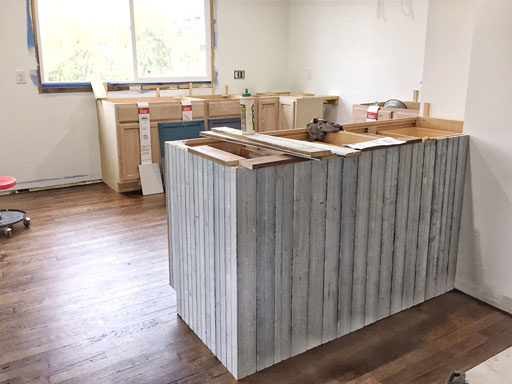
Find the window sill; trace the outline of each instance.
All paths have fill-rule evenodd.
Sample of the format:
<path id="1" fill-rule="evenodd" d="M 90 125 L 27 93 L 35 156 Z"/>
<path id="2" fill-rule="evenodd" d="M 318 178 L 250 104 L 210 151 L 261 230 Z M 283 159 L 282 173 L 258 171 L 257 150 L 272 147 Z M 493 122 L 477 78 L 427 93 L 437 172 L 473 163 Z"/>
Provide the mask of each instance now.
<path id="1" fill-rule="evenodd" d="M 154 90 L 158 88 L 161 90 L 188 90 L 191 83 L 193 88 L 212 88 L 212 81 L 196 82 L 162 83 L 132 83 L 128 84 L 112 83 L 108 83 L 108 91 L 127 91 Z M 42 84 L 38 87 L 41 94 L 66 93 L 93 92 L 92 86 L 88 83 L 64 83 L 60 84 Z"/>

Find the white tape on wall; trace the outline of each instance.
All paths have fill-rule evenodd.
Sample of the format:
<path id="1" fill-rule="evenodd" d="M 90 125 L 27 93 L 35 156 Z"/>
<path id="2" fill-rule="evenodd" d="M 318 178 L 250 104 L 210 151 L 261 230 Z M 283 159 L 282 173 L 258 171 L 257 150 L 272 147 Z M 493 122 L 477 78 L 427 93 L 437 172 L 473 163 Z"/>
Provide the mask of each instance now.
<path id="1" fill-rule="evenodd" d="M 140 135 L 140 144 L 141 160 L 141 164 L 151 164 L 152 162 L 151 134 L 150 123 L 149 104 L 146 102 L 138 102 L 139 125 Z"/>

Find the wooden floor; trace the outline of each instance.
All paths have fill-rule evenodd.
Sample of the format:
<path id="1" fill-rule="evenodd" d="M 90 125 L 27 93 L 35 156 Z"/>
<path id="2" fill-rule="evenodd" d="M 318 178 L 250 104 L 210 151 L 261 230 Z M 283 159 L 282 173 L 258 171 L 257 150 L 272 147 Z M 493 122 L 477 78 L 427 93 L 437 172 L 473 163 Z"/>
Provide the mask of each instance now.
<path id="1" fill-rule="evenodd" d="M 175 293 L 168 285 L 166 220 L 164 195 L 143 197 L 138 194 L 115 194 L 103 184 L 0 197 L 0 207 L 27 209 L 32 219 L 32 228 L 16 227 L 12 239 L 0 239 L 0 269 L 0 383 L 48 382 L 87 383 L 232 383 L 234 379 L 175 313 Z M 444 383 L 451 370 L 471 368 L 512 345 L 512 318 L 460 293 L 452 292 L 286 361 L 242 381 L 248 383 Z"/>

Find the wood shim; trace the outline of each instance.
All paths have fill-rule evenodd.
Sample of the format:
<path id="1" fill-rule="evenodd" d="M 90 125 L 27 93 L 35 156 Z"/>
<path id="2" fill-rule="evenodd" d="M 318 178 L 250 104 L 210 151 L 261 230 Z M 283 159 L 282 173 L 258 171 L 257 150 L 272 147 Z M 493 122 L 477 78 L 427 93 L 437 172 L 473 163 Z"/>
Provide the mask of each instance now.
<path id="1" fill-rule="evenodd" d="M 201 145 L 203 146 L 188 147 L 187 151 L 196 154 L 200 156 L 224 165 L 229 166 L 235 166 L 239 164 L 239 161 L 243 160 L 246 158 L 206 145 Z"/>
<path id="2" fill-rule="evenodd" d="M 211 131 L 221 133 L 228 136 L 238 138 L 242 137 L 243 139 L 254 143 L 255 144 L 263 144 L 268 145 L 276 149 L 281 150 L 283 149 L 291 152 L 298 153 L 312 157 L 319 158 L 331 155 L 331 149 L 320 149 L 317 147 L 309 145 L 309 143 L 291 139 L 260 134 L 245 135 L 239 130 L 233 128 L 222 127 L 218 128 L 213 128 Z"/>

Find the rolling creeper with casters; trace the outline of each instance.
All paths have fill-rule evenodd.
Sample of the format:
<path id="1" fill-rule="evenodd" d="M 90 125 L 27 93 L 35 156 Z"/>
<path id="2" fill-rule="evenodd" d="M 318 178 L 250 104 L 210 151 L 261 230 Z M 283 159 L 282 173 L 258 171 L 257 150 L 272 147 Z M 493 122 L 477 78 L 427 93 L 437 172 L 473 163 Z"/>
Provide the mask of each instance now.
<path id="1" fill-rule="evenodd" d="M 20 210 L 12 209 L 0 209 L 0 230 L 5 237 L 10 237 L 12 234 L 12 226 L 19 222 L 23 222 L 25 227 L 29 227 L 31 222 L 29 217 L 27 217 L 26 212 Z M 12 177 L 0 176 L 0 190 L 5 190 L 11 188 L 16 185 L 16 179 Z"/>

